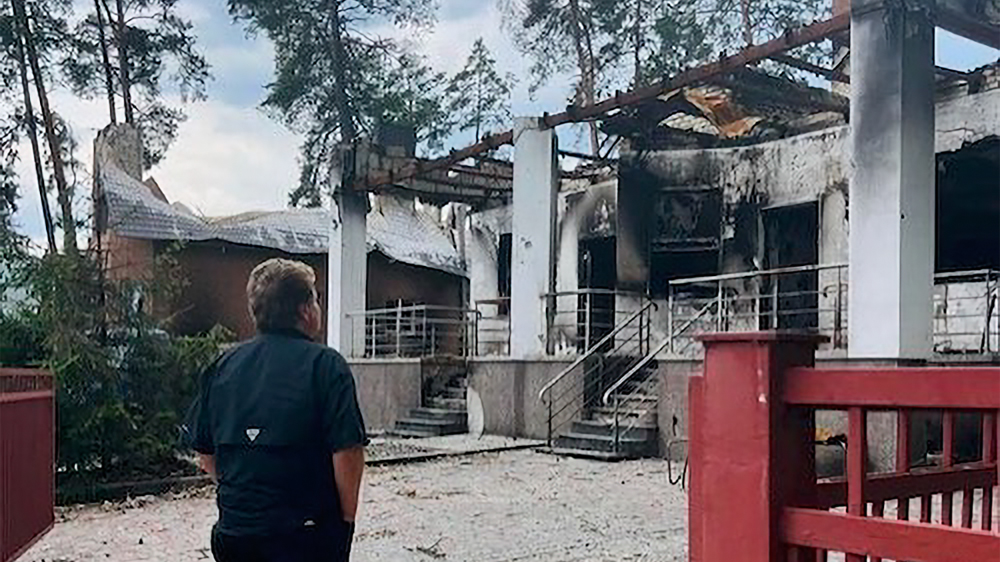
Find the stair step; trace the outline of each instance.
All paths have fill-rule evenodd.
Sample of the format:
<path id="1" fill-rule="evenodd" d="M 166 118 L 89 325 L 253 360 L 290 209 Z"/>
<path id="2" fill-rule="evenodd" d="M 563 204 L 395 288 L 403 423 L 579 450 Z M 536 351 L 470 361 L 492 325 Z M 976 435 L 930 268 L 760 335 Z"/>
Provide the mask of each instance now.
<path id="1" fill-rule="evenodd" d="M 647 405 L 646 407 L 640 408 L 633 408 L 619 407 L 617 414 L 620 423 L 624 420 L 628 420 L 629 424 L 638 419 L 638 425 L 647 426 L 653 426 L 657 425 L 658 414 L 656 405 Z M 603 423 L 613 423 L 616 415 L 615 407 L 601 407 L 590 409 L 589 419 L 595 421 L 599 421 Z"/>
<path id="2" fill-rule="evenodd" d="M 613 437 L 614 433 L 614 423 L 610 420 L 577 420 L 572 423 L 571 432 L 575 434 L 604 436 L 605 437 Z M 658 432 L 658 427 L 654 425 L 641 423 L 633 426 L 632 423 L 635 419 L 625 418 L 619 418 L 619 425 L 620 436 L 627 436 L 631 438 L 645 439 L 654 438 Z"/>
<path id="3" fill-rule="evenodd" d="M 450 421 L 454 423 L 467 423 L 467 413 L 465 410 L 449 409 L 427 408 L 416 408 L 410 410 L 409 417 L 413 419 L 441 420 L 446 421 Z"/>
<path id="4" fill-rule="evenodd" d="M 424 431 L 430 432 L 434 435 L 450 435 L 454 434 L 467 433 L 467 422 L 464 420 L 457 421 L 449 419 L 433 419 L 412 417 L 398 420 L 395 425 L 395 429 L 401 430 Z"/>
<path id="5" fill-rule="evenodd" d="M 435 397 L 446 398 L 465 400 L 467 395 L 467 390 L 464 388 L 448 386 L 443 389 L 440 394 Z"/>
<path id="6" fill-rule="evenodd" d="M 559 435 L 554 441 L 553 446 L 560 449 L 566 449 L 615 453 L 615 442 L 614 437 L 567 432 Z M 627 435 L 619 438 L 618 443 L 618 453 L 632 458 L 657 456 L 659 445 L 655 432 L 651 437 L 639 438 Z"/>
<path id="7" fill-rule="evenodd" d="M 581 449 L 571 449 L 555 447 L 539 447 L 534 450 L 543 453 L 561 456 L 591 460 L 597 460 L 607 462 L 617 462 L 631 459 L 636 457 L 631 457 L 622 453 L 605 452 Z"/>
<path id="8" fill-rule="evenodd" d="M 431 431 L 421 430 L 415 430 L 395 428 L 388 433 L 394 437 L 413 438 L 422 438 L 437 437 L 440 435 Z"/>
<path id="9" fill-rule="evenodd" d="M 427 399 L 428 407 L 437 409 L 456 410 L 460 410 L 464 411 L 466 408 L 467 402 L 466 398 L 453 398 L 431 397 Z"/>

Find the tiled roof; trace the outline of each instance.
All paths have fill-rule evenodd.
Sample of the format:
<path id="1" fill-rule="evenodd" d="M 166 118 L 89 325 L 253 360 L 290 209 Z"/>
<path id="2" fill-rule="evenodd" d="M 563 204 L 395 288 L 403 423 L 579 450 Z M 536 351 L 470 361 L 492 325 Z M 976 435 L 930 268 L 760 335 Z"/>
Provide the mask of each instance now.
<path id="1" fill-rule="evenodd" d="M 127 175 L 116 163 L 106 161 L 99 167 L 101 192 L 107 213 L 107 228 L 122 236 L 151 240 L 192 241 L 219 240 L 237 244 L 275 249 L 294 254 L 327 253 L 329 246 L 330 212 L 325 209 L 288 209 L 264 212 L 250 212 L 232 216 L 209 218 L 197 216 L 180 203 L 170 204 L 155 196 L 149 187 Z M 464 266 L 448 235 L 429 216 L 414 209 L 412 202 L 384 195 L 368 216 L 367 240 L 368 250 L 376 249 L 391 259 L 409 264 L 436 269 L 458 275 L 466 275 Z"/>

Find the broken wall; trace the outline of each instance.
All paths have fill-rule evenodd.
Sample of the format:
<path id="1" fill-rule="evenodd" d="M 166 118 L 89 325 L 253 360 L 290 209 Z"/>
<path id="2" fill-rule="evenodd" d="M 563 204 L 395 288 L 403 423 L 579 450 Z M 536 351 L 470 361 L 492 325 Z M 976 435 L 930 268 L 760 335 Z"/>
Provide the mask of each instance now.
<path id="1" fill-rule="evenodd" d="M 641 180 L 643 189 L 672 189 L 699 186 L 713 186 L 721 191 L 723 200 L 722 247 L 718 274 L 766 269 L 766 245 L 762 236 L 762 225 L 754 217 L 771 208 L 818 202 L 818 263 L 823 264 L 847 263 L 848 259 L 848 218 L 850 162 L 849 126 L 842 126 L 758 145 L 717 149 L 634 152 L 623 155 L 621 192 L 627 194 L 631 188 L 623 182 Z M 977 93 L 969 94 L 967 90 L 942 97 L 937 106 L 936 124 L 938 153 L 956 150 L 1000 133 L 1000 83 L 995 72 L 986 76 Z M 626 217 L 620 216 L 619 254 L 631 256 L 623 283 L 636 283 L 648 269 L 649 252 L 642 246 L 647 240 L 641 230 L 648 226 L 636 226 Z M 838 286 L 837 272 L 832 270 L 819 273 L 819 308 L 832 309 L 838 293 L 824 289 Z M 964 319 L 949 318 L 949 330 L 976 332 L 976 326 L 956 327 L 956 323 L 983 322 L 986 313 L 977 308 Z M 739 294 L 750 294 L 760 289 L 745 280 L 728 283 L 727 289 Z M 974 305 L 945 301 L 945 290 L 941 286 L 937 290 L 940 308 L 955 310 Z M 637 203 L 622 199 L 620 207 L 636 209 L 651 208 L 641 194 L 635 198 Z M 967 298 L 970 292 L 984 291 L 976 288 L 951 287 L 951 294 Z M 647 214 L 643 218 L 643 225 L 650 225 L 654 219 Z M 623 223 L 632 232 L 629 236 L 621 232 Z M 939 193 L 948 198 L 946 183 Z M 831 328 L 821 322 L 820 329 L 827 331 Z M 965 346 L 972 339 L 967 337 L 960 345 Z M 688 313 L 693 314 L 698 307 L 693 305 Z M 635 256 L 643 256 L 646 261 L 637 260 Z M 623 248 L 622 244 L 639 244 Z"/>

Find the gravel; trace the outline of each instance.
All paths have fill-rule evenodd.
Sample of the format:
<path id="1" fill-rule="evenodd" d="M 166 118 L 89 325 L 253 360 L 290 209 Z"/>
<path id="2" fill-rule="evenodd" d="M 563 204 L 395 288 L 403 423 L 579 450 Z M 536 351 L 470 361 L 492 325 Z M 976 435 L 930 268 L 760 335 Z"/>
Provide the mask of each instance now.
<path id="1" fill-rule="evenodd" d="M 367 469 L 353 559 L 357 562 L 381 561 L 422 562 L 434 560 L 490 562 L 512 561 L 527 562 L 611 561 L 662 562 L 686 560 L 686 497 L 681 489 L 668 485 L 665 461 L 654 460 L 609 463 L 558 457 L 527 450 L 521 450 Z M 54 562 L 171 560 L 178 561 L 210 560 L 208 534 L 217 514 L 211 489 L 202 489 L 160 497 L 136 498 L 122 503 L 61 509 L 55 529 L 23 557 L 26 562 Z M 404 442 L 393 442 L 389 452 L 422 447 Z"/>

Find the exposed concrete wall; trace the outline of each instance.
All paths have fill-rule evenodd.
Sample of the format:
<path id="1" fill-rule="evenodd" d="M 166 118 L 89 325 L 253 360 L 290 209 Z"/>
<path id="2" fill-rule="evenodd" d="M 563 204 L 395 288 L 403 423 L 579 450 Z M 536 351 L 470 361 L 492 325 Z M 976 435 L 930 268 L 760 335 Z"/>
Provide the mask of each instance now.
<path id="1" fill-rule="evenodd" d="M 702 365 L 700 361 L 690 360 L 672 360 L 660 362 L 656 373 L 659 379 L 657 420 L 659 428 L 660 447 L 661 455 L 665 458 L 669 455 L 672 460 L 683 460 L 687 453 L 687 444 L 682 442 L 671 445 L 671 441 L 687 439 L 688 432 L 688 387 L 690 376 L 701 376 Z"/>
<path id="2" fill-rule="evenodd" d="M 405 417 L 410 409 L 421 407 L 422 370 L 420 359 L 388 359 L 374 360 L 350 359 L 349 363 L 354 377 L 359 401 L 366 427 L 370 431 L 388 430 L 392 428 L 397 420 Z"/>
<path id="3" fill-rule="evenodd" d="M 475 390 L 482 399 L 486 433 L 527 438 L 544 439 L 547 434 L 548 415 L 546 405 L 538 397 L 540 390 L 552 379 L 571 364 L 570 360 L 482 360 L 474 360 L 470 365 L 469 387 Z M 583 393 L 577 377 L 571 374 L 553 390 L 556 395 L 565 395 L 572 405 L 555 418 L 554 425 L 558 427 L 569 420 L 582 404 Z"/>

